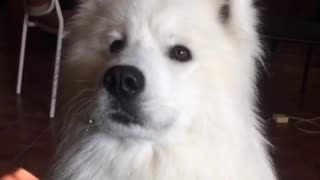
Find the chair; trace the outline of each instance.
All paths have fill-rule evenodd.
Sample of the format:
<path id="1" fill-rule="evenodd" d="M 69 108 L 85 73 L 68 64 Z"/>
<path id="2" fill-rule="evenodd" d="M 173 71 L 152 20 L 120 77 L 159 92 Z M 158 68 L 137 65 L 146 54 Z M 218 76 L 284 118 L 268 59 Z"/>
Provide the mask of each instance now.
<path id="1" fill-rule="evenodd" d="M 62 41 L 65 35 L 64 24 L 64 20 L 62 12 L 60 5 L 59 0 L 51 0 L 50 8 L 50 12 L 46 12 L 47 14 L 51 12 L 52 12 L 53 9 L 56 13 L 58 18 L 58 25 L 57 38 L 57 42 L 55 58 L 54 73 L 53 77 L 52 88 L 50 106 L 50 112 L 49 116 L 50 118 L 54 118 L 55 114 L 56 104 L 56 100 L 58 84 L 59 75 L 60 67 L 61 53 L 62 45 Z M 46 26 L 31 20 L 30 19 L 33 15 L 29 14 L 26 10 L 24 14 L 23 25 L 20 54 L 19 61 L 18 77 L 17 81 L 16 92 L 17 94 L 21 94 L 21 88 L 23 75 L 24 63 L 25 55 L 25 51 L 27 36 L 28 28 L 31 27 L 35 27 L 37 26 L 46 31 L 52 32 L 52 28 Z"/>

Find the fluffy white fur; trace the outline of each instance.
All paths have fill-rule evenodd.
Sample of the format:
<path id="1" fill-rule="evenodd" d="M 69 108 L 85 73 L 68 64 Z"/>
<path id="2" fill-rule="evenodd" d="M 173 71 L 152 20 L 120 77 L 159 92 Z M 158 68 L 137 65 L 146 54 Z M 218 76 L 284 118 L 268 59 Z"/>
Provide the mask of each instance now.
<path id="1" fill-rule="evenodd" d="M 263 128 L 256 113 L 256 92 L 255 88 L 257 60 L 260 54 L 260 43 L 256 32 L 257 16 L 251 0 L 91 0 L 83 2 L 75 19 L 71 36 L 71 47 L 68 53 L 68 68 L 69 80 L 66 84 L 73 89 L 74 101 L 71 105 L 57 162 L 49 179 L 60 180 L 276 180 L 267 150 L 268 144 L 261 132 Z M 145 75 L 146 85 L 141 103 L 141 110 L 147 119 L 146 126 L 125 126 L 109 121 L 107 117 L 109 95 L 101 84 L 104 73 L 111 67 L 119 64 L 132 65 L 140 69 Z M 175 44 L 181 44 L 190 48 L 193 56 L 192 61 L 183 63 L 168 58 L 168 49 Z M 127 38 L 127 46 L 120 56 L 114 56 L 108 52 L 112 41 L 123 36 Z M 225 22 L 221 20 L 221 8 L 226 2 L 230 6 L 230 16 Z M 87 123 L 91 119 L 95 120 L 93 124 Z"/>

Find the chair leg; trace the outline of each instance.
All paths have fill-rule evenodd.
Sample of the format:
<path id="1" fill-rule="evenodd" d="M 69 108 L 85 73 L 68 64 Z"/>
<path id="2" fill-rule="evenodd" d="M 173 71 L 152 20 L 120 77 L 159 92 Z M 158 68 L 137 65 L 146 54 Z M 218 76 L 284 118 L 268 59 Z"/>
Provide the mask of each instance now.
<path id="1" fill-rule="evenodd" d="M 309 76 L 310 67 L 311 63 L 312 52 L 313 50 L 312 45 L 309 45 L 307 52 L 306 59 L 304 66 L 303 76 L 302 85 L 300 91 L 300 92 L 302 96 L 304 95 L 306 91 L 306 87 L 308 82 Z"/>
<path id="2" fill-rule="evenodd" d="M 55 114 L 56 102 L 57 90 L 58 86 L 59 74 L 60 68 L 61 54 L 62 44 L 64 33 L 64 21 L 61 10 L 58 0 L 54 0 L 55 2 L 55 6 L 59 21 L 59 26 L 57 43 L 55 61 L 54 72 L 53 79 L 52 90 L 50 108 L 50 118 L 54 118 Z"/>
<path id="3" fill-rule="evenodd" d="M 29 17 L 26 13 L 24 16 L 23 25 L 22 34 L 20 51 L 19 64 L 18 75 L 16 88 L 16 92 L 17 94 L 21 94 L 21 89 L 23 74 L 24 63 L 25 57 L 25 52 L 27 36 L 28 26 L 28 21 Z"/>

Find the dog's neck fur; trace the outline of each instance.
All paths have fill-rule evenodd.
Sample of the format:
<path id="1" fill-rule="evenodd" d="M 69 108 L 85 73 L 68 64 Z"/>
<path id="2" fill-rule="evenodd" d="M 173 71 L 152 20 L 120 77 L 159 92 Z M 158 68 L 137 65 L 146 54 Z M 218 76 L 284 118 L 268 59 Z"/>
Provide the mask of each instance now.
<path id="1" fill-rule="evenodd" d="M 155 144 L 150 142 L 131 140 L 120 140 L 102 136 L 100 137 L 95 136 L 94 141 L 91 145 L 97 148 L 104 149 L 110 153 L 96 154 L 92 155 L 102 159 L 101 164 L 97 165 L 97 160 L 92 161 L 92 166 L 106 168 L 94 175 L 88 175 L 88 177 L 96 177 L 91 179 L 99 179 L 121 180 L 125 179 L 132 180 L 147 180 L 151 179 L 153 180 L 176 179 L 176 180 L 183 179 L 199 179 L 199 175 L 205 177 L 205 169 L 201 168 L 201 163 L 207 155 L 208 148 L 196 146 L 191 147 L 187 144 L 168 145 L 160 144 Z M 97 150 L 96 153 L 103 152 Z M 198 167 L 197 170 L 193 168 Z M 84 177 L 82 173 L 81 178 Z"/>
<path id="2" fill-rule="evenodd" d="M 115 138 L 102 133 L 86 137 L 81 141 L 74 145 L 67 151 L 62 159 L 63 163 L 59 163 L 64 167 L 56 167 L 59 176 L 52 179 L 67 180 L 85 180 L 89 179 L 94 180 L 210 180 L 214 179 L 221 180 L 270 180 L 274 178 L 272 171 L 269 166 L 266 153 L 260 144 L 263 140 L 257 141 L 253 136 L 260 136 L 253 126 L 242 130 L 238 127 L 234 131 L 228 126 L 228 130 L 222 129 L 217 133 L 215 137 L 209 136 L 203 139 L 203 133 L 199 139 L 196 134 L 192 133 L 190 137 L 185 137 L 187 142 L 183 142 L 166 144 L 156 143 L 144 140 L 132 140 Z M 244 144 L 241 136 L 246 136 L 248 143 Z M 229 149 L 234 149 L 233 153 L 227 155 L 226 152 L 233 152 Z M 238 168 L 244 163 L 246 167 Z M 225 158 L 226 155 L 230 157 Z"/>
<path id="3" fill-rule="evenodd" d="M 68 163 L 66 167 L 58 167 L 59 173 L 63 177 L 57 177 L 54 179 L 67 180 L 85 180 L 89 179 L 96 180 L 163 180 L 171 179 L 178 180 L 186 180 L 207 179 L 204 177 L 211 177 L 209 174 L 212 166 L 203 167 L 204 163 L 200 163 L 204 161 L 204 160 L 209 161 L 210 157 L 209 147 L 205 147 L 206 145 L 202 144 L 191 146 L 187 144 L 165 145 L 155 144 L 148 142 L 129 140 L 121 140 L 109 137 L 102 134 L 97 134 L 92 137 L 88 137 L 81 145 L 72 147 L 77 147 L 77 149 L 72 149 L 66 154 L 65 159 Z M 84 157 L 91 157 L 88 159 L 84 159 Z"/>

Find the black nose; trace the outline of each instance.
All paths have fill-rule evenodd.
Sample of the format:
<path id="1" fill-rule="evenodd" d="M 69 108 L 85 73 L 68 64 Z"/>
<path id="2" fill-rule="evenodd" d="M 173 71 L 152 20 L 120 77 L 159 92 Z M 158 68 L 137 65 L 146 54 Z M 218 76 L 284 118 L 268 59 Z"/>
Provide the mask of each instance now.
<path id="1" fill-rule="evenodd" d="M 133 66 L 118 65 L 109 69 L 106 73 L 104 79 L 104 85 L 108 92 L 112 95 L 117 98 L 131 98 L 135 97 L 143 91 L 145 84 L 145 79 L 141 71 L 135 67 Z"/>

